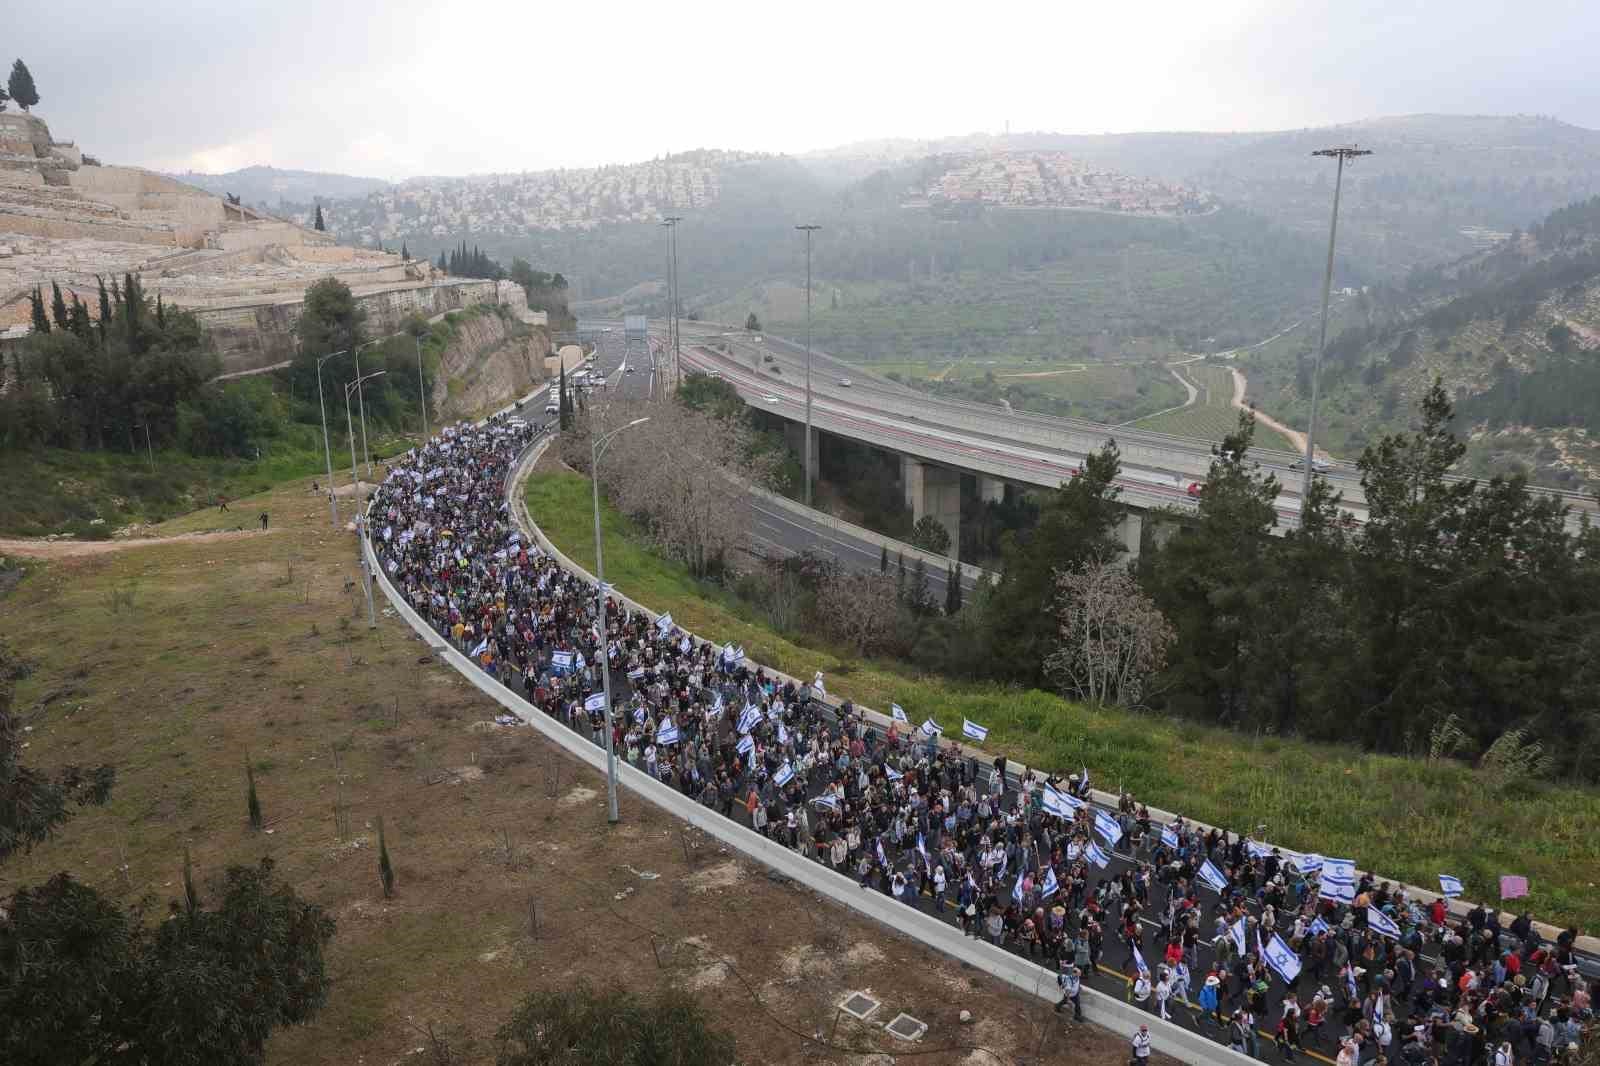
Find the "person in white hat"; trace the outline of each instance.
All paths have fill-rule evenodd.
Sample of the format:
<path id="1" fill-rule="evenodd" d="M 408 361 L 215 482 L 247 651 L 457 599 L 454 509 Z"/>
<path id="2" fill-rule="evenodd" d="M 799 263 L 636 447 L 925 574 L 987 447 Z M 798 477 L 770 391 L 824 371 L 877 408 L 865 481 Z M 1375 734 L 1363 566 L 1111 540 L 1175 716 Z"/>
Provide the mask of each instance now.
<path id="1" fill-rule="evenodd" d="M 1151 1037 L 1149 1033 L 1147 1024 L 1141 1024 L 1131 1040 L 1131 1053 L 1130 1066 L 1148 1066 L 1151 1053 Z"/>

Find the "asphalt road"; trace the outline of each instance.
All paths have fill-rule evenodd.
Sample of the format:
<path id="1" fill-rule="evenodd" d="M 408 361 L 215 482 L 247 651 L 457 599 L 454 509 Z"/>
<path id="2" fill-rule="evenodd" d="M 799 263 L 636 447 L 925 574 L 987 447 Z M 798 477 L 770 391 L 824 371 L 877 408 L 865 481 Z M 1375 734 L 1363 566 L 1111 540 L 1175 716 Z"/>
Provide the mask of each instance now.
<path id="1" fill-rule="evenodd" d="M 851 572 L 877 571 L 883 554 L 880 546 L 830 525 L 822 515 L 812 519 L 756 496 L 753 500 L 755 523 L 749 533 L 753 550 L 765 555 L 792 556 L 808 551 L 836 561 Z M 642 401 L 650 397 L 655 376 L 666 371 L 666 361 L 659 341 L 652 339 L 647 353 L 636 346 L 630 353 L 620 323 L 582 322 L 578 331 L 596 344 L 594 367 L 607 379 L 607 388 L 590 394 L 593 403 L 608 395 Z M 944 569 L 929 566 L 927 573 L 930 595 L 941 605 L 946 598 L 947 574 Z M 963 571 L 962 586 L 967 592 L 976 589 L 976 574 L 969 568 Z"/>

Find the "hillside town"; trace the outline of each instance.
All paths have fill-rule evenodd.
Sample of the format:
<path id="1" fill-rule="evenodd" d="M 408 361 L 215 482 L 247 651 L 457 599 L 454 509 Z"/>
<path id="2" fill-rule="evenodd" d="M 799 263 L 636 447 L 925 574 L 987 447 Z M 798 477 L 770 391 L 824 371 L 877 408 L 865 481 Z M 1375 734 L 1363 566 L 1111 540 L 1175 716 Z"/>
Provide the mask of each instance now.
<path id="1" fill-rule="evenodd" d="M 464 234 L 514 236 L 536 231 L 589 230 L 603 225 L 654 220 L 671 211 L 702 208 L 719 198 L 724 170 L 764 158 L 756 153 L 706 150 L 665 157 L 637 164 L 451 178 L 416 178 L 360 200 L 335 201 L 322 204 L 326 225 L 343 240 L 357 244 L 396 243 L 409 237 L 450 238 Z M 315 215 L 314 205 L 300 205 L 292 216 L 309 225 Z"/>
<path id="2" fill-rule="evenodd" d="M 967 159 L 928 181 L 927 186 L 908 189 L 907 206 L 965 204 L 1026 208 L 1058 208 L 1107 211 L 1163 216 L 1205 214 L 1215 209 L 1217 202 L 1212 194 L 1182 185 L 1172 185 L 1146 178 L 1094 167 L 1064 152 L 1009 152 L 979 155 Z"/>

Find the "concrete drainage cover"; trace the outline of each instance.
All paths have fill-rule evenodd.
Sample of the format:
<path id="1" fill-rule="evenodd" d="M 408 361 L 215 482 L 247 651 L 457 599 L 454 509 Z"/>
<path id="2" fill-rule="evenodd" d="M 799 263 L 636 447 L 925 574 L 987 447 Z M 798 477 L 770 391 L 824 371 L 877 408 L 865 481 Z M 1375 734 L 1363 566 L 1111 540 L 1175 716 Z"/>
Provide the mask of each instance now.
<path id="1" fill-rule="evenodd" d="M 840 1009 L 858 1020 L 865 1020 L 881 1006 L 880 1002 L 860 992 L 853 992 L 839 1005 Z"/>
<path id="2" fill-rule="evenodd" d="M 890 1034 L 902 1040 L 909 1041 L 919 1040 L 927 1031 L 928 1025 L 905 1013 L 900 1013 L 886 1027 Z"/>

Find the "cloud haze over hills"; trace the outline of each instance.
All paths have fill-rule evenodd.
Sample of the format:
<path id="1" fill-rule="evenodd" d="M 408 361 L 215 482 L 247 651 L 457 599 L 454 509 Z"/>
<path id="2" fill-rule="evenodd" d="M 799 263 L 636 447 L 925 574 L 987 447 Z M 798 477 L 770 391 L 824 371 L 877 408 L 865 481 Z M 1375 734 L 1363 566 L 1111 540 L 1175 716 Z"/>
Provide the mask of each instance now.
<path id="1" fill-rule="evenodd" d="M 489 4 L 462 11 L 412 0 L 328 5 L 296 0 L 215 5 L 188 0 L 135 8 L 67 0 L 49 5 L 23 5 L 8 17 L 7 45 L 27 58 L 43 94 L 39 112 L 108 160 L 174 170 L 222 171 L 258 164 L 395 178 L 625 162 L 701 146 L 795 153 L 879 137 L 940 137 L 959 130 L 1044 129 L 1064 131 L 1289 129 L 1380 115 L 1435 111 L 1546 114 L 1600 128 L 1600 89 L 1580 42 L 1600 38 L 1600 11 L 1581 2 L 1458 0 L 1413 3 L 1229 0 L 1203 5 L 1158 2 L 1133 18 L 1122 8 L 1040 4 L 980 15 L 966 6 L 814 3 L 797 22 L 790 11 L 719 2 L 613 9 Z"/>

